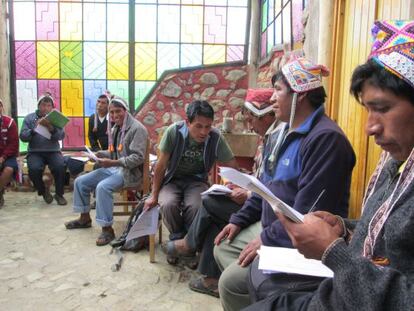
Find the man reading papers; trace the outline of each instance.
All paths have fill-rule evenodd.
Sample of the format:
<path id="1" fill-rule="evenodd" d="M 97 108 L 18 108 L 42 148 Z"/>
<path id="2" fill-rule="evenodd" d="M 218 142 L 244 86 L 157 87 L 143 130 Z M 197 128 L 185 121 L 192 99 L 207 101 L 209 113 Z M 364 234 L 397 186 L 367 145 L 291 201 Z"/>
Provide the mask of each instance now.
<path id="1" fill-rule="evenodd" d="M 355 155 L 349 142 L 337 125 L 325 115 L 323 104 L 326 95 L 322 83 L 322 76 L 328 73 L 324 66 L 316 65 L 304 57 L 290 62 L 272 77 L 274 92 L 272 98 L 274 110 L 277 118 L 285 123 L 282 128 L 270 137 L 264 153 L 263 172 L 260 176 L 260 181 L 276 196 L 302 214 L 306 214 L 322 190 L 327 189 L 318 206 L 318 210 L 329 210 L 343 216 L 347 216 L 349 191 L 352 170 L 355 163 Z M 218 266 L 223 271 L 219 281 L 219 290 L 221 302 L 225 310 L 239 310 L 250 303 L 246 281 L 247 267 L 254 259 L 261 245 L 270 246 L 292 247 L 292 244 L 271 206 L 257 194 L 253 194 L 238 212 L 232 215 L 230 223 L 216 236 L 214 254 Z M 232 243 L 223 243 L 224 238 Z M 317 283 L 319 279 L 312 279 Z"/>
<path id="2" fill-rule="evenodd" d="M 333 278 L 324 280 L 316 290 L 303 289 L 280 292 L 277 287 L 273 288 L 274 296 L 250 306 L 247 310 L 309 310 L 362 310 L 366 311 L 397 310 L 414 310 L 414 238 L 414 60 L 414 21 L 384 21 L 375 23 L 372 31 L 375 40 L 370 60 L 356 68 L 351 78 L 351 92 L 361 103 L 368 112 L 365 130 L 384 151 L 368 185 L 363 203 L 361 219 L 357 222 L 340 221 L 334 215 L 324 212 L 307 215 L 303 224 L 295 224 L 280 216 L 280 219 L 292 240 L 295 247 L 308 258 L 319 259 L 334 272 Z"/>

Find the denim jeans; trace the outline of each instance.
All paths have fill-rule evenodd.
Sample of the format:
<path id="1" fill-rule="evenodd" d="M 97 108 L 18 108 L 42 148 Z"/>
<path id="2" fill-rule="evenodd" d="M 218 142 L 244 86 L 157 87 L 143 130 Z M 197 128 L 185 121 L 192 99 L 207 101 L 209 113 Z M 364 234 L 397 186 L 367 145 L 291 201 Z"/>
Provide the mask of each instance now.
<path id="1" fill-rule="evenodd" d="M 112 167 L 108 168 L 100 168 L 79 177 L 75 179 L 73 201 L 73 211 L 79 213 L 87 213 L 90 209 L 90 195 L 92 191 L 96 189 L 96 223 L 102 227 L 111 226 L 113 222 L 113 192 L 121 189 L 124 183 L 122 174 L 120 169 L 116 167 Z"/>

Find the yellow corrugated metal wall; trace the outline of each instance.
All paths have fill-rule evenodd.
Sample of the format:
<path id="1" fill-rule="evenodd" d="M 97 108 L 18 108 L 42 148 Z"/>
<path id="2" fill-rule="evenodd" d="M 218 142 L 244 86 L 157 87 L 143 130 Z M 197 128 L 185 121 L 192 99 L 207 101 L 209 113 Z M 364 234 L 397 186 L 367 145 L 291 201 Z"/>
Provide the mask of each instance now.
<path id="1" fill-rule="evenodd" d="M 373 22 L 377 19 L 409 19 L 413 8 L 413 0 L 336 0 L 334 24 L 334 38 L 332 46 L 333 51 L 331 65 L 333 75 L 330 85 L 330 98 L 328 104 L 330 116 L 335 119 L 351 141 L 357 156 L 357 163 L 353 173 L 353 178 L 351 188 L 350 211 L 349 216 L 353 218 L 359 217 L 362 199 L 367 182 L 374 169 L 380 153 L 380 149 L 375 144 L 372 138 L 368 139 L 364 130 L 366 114 L 363 108 L 353 99 L 349 93 L 350 79 L 354 68 L 366 60 L 370 50 L 372 42 L 370 32 Z"/>

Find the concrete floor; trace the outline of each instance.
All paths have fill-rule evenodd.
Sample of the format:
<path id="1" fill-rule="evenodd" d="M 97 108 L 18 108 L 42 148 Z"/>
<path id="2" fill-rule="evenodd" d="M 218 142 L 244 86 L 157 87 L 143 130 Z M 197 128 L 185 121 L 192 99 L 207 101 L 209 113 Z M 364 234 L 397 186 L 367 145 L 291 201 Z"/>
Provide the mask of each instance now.
<path id="1" fill-rule="evenodd" d="M 101 229 L 95 225 L 90 229 L 67 231 L 62 223 L 75 217 L 71 210 L 72 193 L 65 194 L 69 206 L 58 206 L 55 202 L 48 206 L 35 192 L 6 192 L 5 197 L 5 205 L 0 211 L 0 310 L 7 310 L 170 310 L 187 310 L 208 311 L 221 310 L 219 300 L 213 297 L 196 293 L 188 289 L 189 280 L 196 277 L 197 273 L 185 267 L 169 265 L 159 245 L 156 249 L 156 263 L 150 265 L 148 252 L 144 250 L 137 253 L 124 253 L 124 261 L 119 272 L 112 272 L 111 267 L 116 259 L 116 255 L 110 255 L 111 246 L 95 247 L 95 240 Z M 117 234 L 121 234 L 126 220 L 126 217 L 116 217 L 114 226 Z M 166 238 L 166 230 L 164 230 L 164 241 Z"/>

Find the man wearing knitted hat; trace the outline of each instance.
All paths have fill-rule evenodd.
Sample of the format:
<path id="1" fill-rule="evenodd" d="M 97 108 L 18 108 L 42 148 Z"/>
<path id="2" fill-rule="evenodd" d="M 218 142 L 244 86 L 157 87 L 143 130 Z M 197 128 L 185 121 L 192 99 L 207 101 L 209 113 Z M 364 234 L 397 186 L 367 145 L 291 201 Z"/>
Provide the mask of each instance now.
<path id="1" fill-rule="evenodd" d="M 414 303 L 414 272 L 413 268 L 414 256 L 414 181 L 414 21 L 377 21 L 372 30 L 375 41 L 370 59 L 364 64 L 359 66 L 354 70 L 351 81 L 351 92 L 367 111 L 368 116 L 365 128 L 367 134 L 374 137 L 376 143 L 383 149 L 383 153 L 367 187 L 362 209 L 363 213 L 359 221 L 344 220 L 327 212 L 317 212 L 305 216 L 304 223 L 296 225 L 279 214 L 279 218 L 292 240 L 294 246 L 308 258 L 319 259 L 334 272 L 334 277 L 324 280 L 316 290 L 286 291 L 282 293 L 275 286 L 273 295 L 247 308 L 248 310 L 412 310 Z"/>
<path id="2" fill-rule="evenodd" d="M 347 216 L 349 192 L 352 170 L 355 163 L 355 155 L 349 142 L 339 127 L 324 114 L 323 102 L 326 97 L 321 78 L 328 73 L 324 66 L 316 65 L 303 57 L 289 62 L 272 77 L 274 92 L 272 99 L 276 117 L 284 123 L 280 130 L 269 138 L 270 151 L 264 159 L 261 181 L 278 197 L 299 212 L 306 214 L 319 196 L 320 200 L 315 208 L 319 210 L 328 210 L 343 216 Z M 222 305 L 225 310 L 239 310 L 250 303 L 246 279 L 250 263 L 254 260 L 261 245 L 270 246 L 292 247 L 292 244 L 271 206 L 257 194 L 253 194 L 239 211 L 231 216 L 229 224 L 216 236 L 214 254 L 217 264 L 223 272 L 219 281 L 219 289 Z M 312 282 L 318 284 L 320 279 L 312 278 L 296 279 L 295 282 Z M 232 243 L 222 243 L 225 238 Z M 269 278 L 263 275 L 264 280 Z"/>
<path id="3" fill-rule="evenodd" d="M 96 192 L 96 223 L 102 227 L 102 231 L 96 242 L 96 246 L 102 246 L 108 244 L 116 237 L 112 227 L 113 221 L 113 192 L 119 190 L 123 187 L 129 187 L 137 185 L 142 182 L 142 168 L 145 158 L 148 133 L 145 127 L 128 112 L 128 106 L 125 100 L 116 96 L 111 99 L 109 107 L 110 120 L 115 124 L 109 137 L 109 148 L 105 151 L 98 151 L 97 155 L 99 158 L 98 163 L 100 168 L 79 177 L 75 179 L 73 199 L 73 211 L 81 214 L 79 218 L 65 223 L 66 229 L 78 229 L 91 227 L 90 206 L 90 194 L 94 189 Z"/>
<path id="4" fill-rule="evenodd" d="M 20 134 L 20 139 L 24 142 L 28 142 L 28 148 L 27 161 L 29 176 L 34 185 L 39 195 L 42 195 L 45 202 L 49 204 L 55 199 L 59 205 L 66 205 L 67 202 L 63 196 L 64 192 L 65 167 L 64 160 L 59 142 L 64 139 L 65 135 L 64 129 L 53 126 L 45 116 L 54 109 L 54 101 L 50 93 L 46 93 L 38 99 L 38 109 L 33 113 L 28 114 L 24 119 Z M 46 164 L 52 173 L 54 180 L 56 193 L 53 197 L 45 186 L 42 178 Z M 50 138 L 46 137 L 38 131 L 39 127 L 49 134 Z"/>
<path id="5" fill-rule="evenodd" d="M 221 273 L 213 257 L 214 238 L 228 222 L 231 214 L 239 210 L 249 195 L 247 191 L 234 185 L 227 185 L 232 191 L 228 196 L 208 194 L 202 196 L 202 205 L 195 217 L 185 237 L 182 239 L 171 241 L 167 244 L 167 254 L 171 256 L 179 256 L 192 255 L 198 250 L 200 254 L 200 260 L 198 266 L 198 270 L 203 277 L 192 280 L 189 285 L 190 289 L 202 293 L 212 295 L 218 297 L 218 279 Z M 244 106 L 244 115 L 252 130 L 262 137 L 263 141 L 274 131 L 279 123 L 275 119 L 270 100 L 273 93 L 273 89 L 248 89 Z M 263 145 L 258 148 L 259 152 L 255 159 L 255 175 L 259 177 L 263 149 Z"/>

